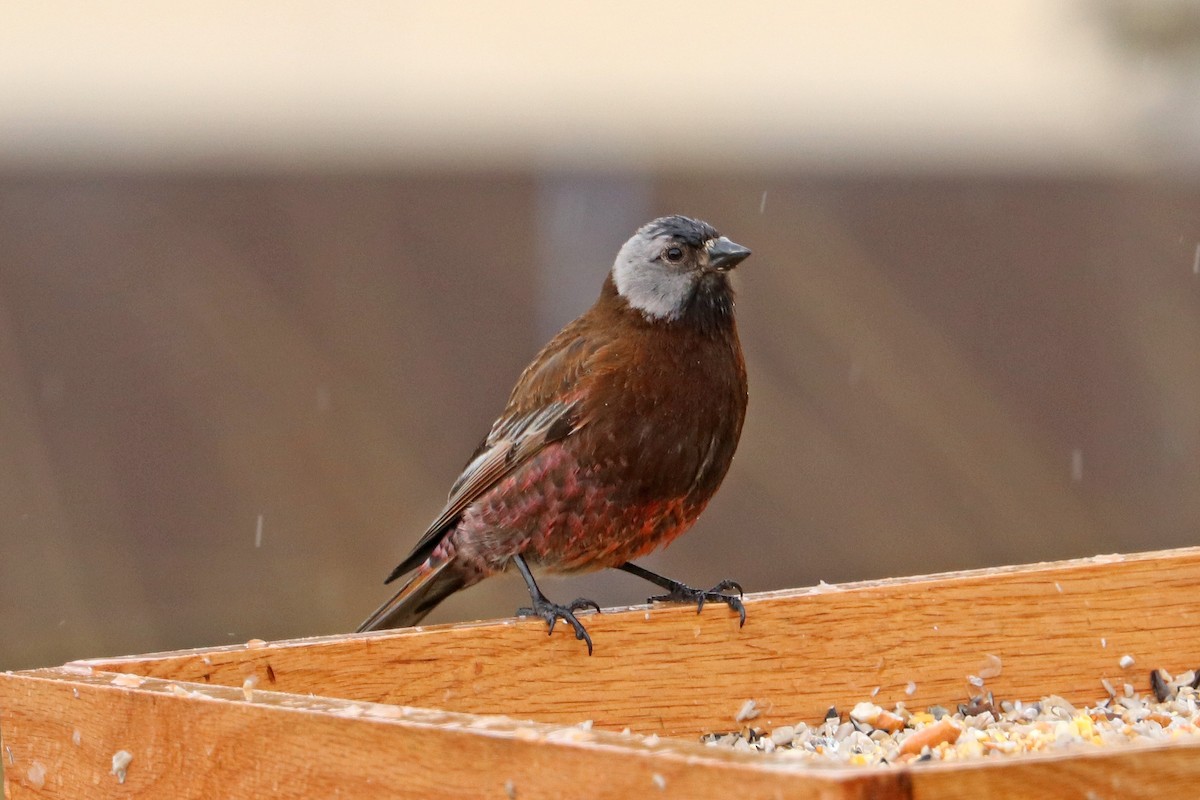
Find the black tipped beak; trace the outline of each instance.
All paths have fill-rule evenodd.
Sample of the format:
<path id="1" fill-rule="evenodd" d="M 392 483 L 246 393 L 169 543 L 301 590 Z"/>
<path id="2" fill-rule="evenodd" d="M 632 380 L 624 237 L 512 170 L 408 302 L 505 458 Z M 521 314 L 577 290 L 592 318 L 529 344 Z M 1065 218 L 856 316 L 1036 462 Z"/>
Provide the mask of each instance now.
<path id="1" fill-rule="evenodd" d="M 707 247 L 710 266 L 720 271 L 728 271 L 743 261 L 751 254 L 751 250 L 730 240 L 726 237 L 722 236 L 709 243 Z"/>

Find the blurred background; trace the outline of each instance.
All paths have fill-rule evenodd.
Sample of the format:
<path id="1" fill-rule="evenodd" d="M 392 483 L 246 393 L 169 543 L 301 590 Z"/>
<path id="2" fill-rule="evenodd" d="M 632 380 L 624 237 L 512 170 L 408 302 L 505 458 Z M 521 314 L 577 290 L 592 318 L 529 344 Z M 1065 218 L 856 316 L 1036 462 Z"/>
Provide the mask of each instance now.
<path id="1" fill-rule="evenodd" d="M 74 658 L 351 631 L 388 593 L 381 581 L 424 531 L 524 365 L 552 333 L 591 304 L 619 245 L 644 221 L 670 211 L 700 216 L 755 252 L 734 279 L 752 392 L 748 421 L 730 477 L 695 530 L 644 565 L 699 586 L 734 576 L 752 591 L 1200 543 L 1200 4 L 1178 0 L 1014 0 L 1004 3 L 778 2 L 256 2 L 82 4 L 45 0 L 0 5 L 0 670 L 48 665 Z M 507 616 L 528 598 L 519 579 L 504 576 L 451 599 L 429 622 Z M 621 573 L 547 583 L 551 598 L 595 597 L 603 606 L 642 601 L 653 587 Z"/>

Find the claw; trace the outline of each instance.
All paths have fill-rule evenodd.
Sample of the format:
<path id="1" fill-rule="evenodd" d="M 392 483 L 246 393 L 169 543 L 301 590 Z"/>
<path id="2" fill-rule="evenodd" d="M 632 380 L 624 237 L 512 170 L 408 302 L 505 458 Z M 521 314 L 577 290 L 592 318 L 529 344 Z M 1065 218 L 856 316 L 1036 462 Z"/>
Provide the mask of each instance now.
<path id="1" fill-rule="evenodd" d="M 746 619 L 746 613 L 744 605 L 740 598 L 731 597 L 726 601 L 730 608 L 738 612 L 739 616 L 739 627 L 743 627 Z"/>
<path id="2" fill-rule="evenodd" d="M 739 597 L 745 595 L 742 587 L 738 582 L 731 579 L 725 579 L 708 591 L 713 592 L 723 592 L 729 589 L 736 589 L 738 593 Z"/>
<path id="3" fill-rule="evenodd" d="M 576 639 L 586 642 L 589 656 L 593 654 L 593 643 L 581 622 L 576 617 L 574 612 L 578 610 L 594 609 L 598 614 L 601 610 L 596 602 L 585 598 L 579 598 L 564 606 L 553 603 L 543 598 L 536 598 L 533 607 L 524 607 L 517 609 L 517 616 L 521 617 L 532 616 L 540 616 L 548 625 L 548 635 L 552 634 L 558 619 L 562 619 L 572 626 Z"/>
<path id="4" fill-rule="evenodd" d="M 667 594 L 648 598 L 648 602 L 695 602 L 697 606 L 697 614 L 701 613 L 707 601 L 721 602 L 739 614 L 739 627 L 744 626 L 746 613 L 741 597 L 744 593 L 741 586 L 735 581 L 727 579 L 722 581 L 712 588 L 707 590 L 694 589 L 683 584 L 678 584 Z M 737 595 L 728 594 L 724 593 L 730 589 L 737 590 Z"/>
<path id="5" fill-rule="evenodd" d="M 568 607 L 571 611 L 592 609 L 597 613 L 601 613 L 601 609 L 595 601 L 584 598 L 578 598 L 570 603 Z"/>

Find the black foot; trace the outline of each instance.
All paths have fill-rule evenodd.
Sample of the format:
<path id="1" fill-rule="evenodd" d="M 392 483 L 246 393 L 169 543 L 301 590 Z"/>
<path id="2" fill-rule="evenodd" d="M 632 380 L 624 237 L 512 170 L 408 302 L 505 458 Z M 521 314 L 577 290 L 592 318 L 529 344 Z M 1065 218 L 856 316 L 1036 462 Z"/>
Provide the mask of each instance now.
<path id="1" fill-rule="evenodd" d="M 739 625 L 744 626 L 746 615 L 744 605 L 741 599 L 742 587 L 735 581 L 727 579 L 708 590 L 695 589 L 675 581 L 668 594 L 650 597 L 647 602 L 676 602 L 689 603 L 693 602 L 697 604 L 697 613 L 701 612 L 706 602 L 710 601 L 723 603 L 739 614 L 740 621 Z M 738 591 L 736 595 L 725 593 L 730 589 Z"/>
<path id="2" fill-rule="evenodd" d="M 542 597 L 533 599 L 533 606 L 519 608 L 516 613 L 518 617 L 533 616 L 541 617 L 548 624 L 548 635 L 552 633 L 558 619 L 562 619 L 571 625 L 574 630 L 576 639 L 585 641 L 590 656 L 593 650 L 592 640 L 581 623 L 573 613 L 578 610 L 593 609 L 599 614 L 600 609 L 597 603 L 589 599 L 581 598 L 575 600 L 566 606 L 556 604 Z"/>

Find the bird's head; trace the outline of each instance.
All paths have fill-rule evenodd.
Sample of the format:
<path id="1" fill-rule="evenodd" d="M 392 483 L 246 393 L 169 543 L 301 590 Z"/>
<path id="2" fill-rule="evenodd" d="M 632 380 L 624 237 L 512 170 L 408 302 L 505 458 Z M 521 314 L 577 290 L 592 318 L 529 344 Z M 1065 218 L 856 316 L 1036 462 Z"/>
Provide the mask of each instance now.
<path id="1" fill-rule="evenodd" d="M 659 218 L 643 226 L 621 248 L 613 265 L 612 277 L 618 293 L 632 307 L 651 320 L 673 321 L 696 316 L 700 322 L 716 313 L 732 314 L 732 294 L 727 275 L 729 271 L 751 254 L 750 250 L 721 235 L 708 223 L 679 215 Z"/>

